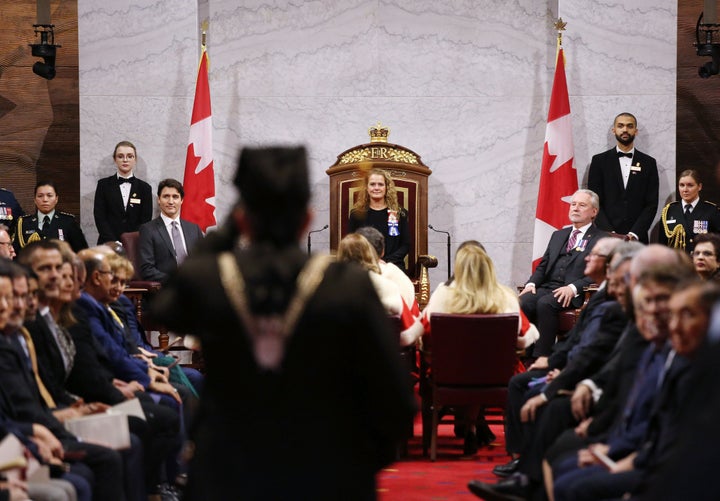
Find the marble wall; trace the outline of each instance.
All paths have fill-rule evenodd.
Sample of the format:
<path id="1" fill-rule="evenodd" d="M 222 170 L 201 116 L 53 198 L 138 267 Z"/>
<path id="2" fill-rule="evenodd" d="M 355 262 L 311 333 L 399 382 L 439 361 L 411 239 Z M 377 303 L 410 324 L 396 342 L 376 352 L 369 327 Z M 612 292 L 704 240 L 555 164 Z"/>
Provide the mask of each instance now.
<path id="1" fill-rule="evenodd" d="M 463 239 L 481 239 L 496 262 L 500 279 L 510 285 L 522 283 L 529 274 L 535 204 L 549 96 L 554 68 L 555 34 L 552 25 L 558 13 L 568 24 L 564 37 L 578 176 L 582 183 L 592 154 L 612 147 L 611 120 L 620 111 L 633 111 L 640 120 L 637 148 L 656 157 L 661 171 L 661 200 L 673 192 L 675 137 L 676 0 L 603 1 L 581 0 L 412 0 L 318 0 L 301 2 L 256 0 L 79 0 L 82 220 L 90 241 L 96 238 L 91 213 L 96 178 L 113 173 L 112 148 L 121 139 L 130 139 L 139 147 L 139 176 L 154 184 L 164 177 L 182 178 L 199 49 L 198 20 L 209 15 L 208 45 L 213 115 L 218 220 L 223 218 L 236 196 L 231 181 L 240 146 L 272 143 L 305 143 L 310 150 L 316 229 L 329 222 L 327 169 L 343 150 L 368 141 L 367 128 L 380 120 L 391 128 L 390 141 L 417 151 L 430 168 L 430 224 L 453 234 L 452 253 Z M 446 236 L 429 232 L 429 251 L 440 259 L 440 266 L 430 273 L 434 285 L 446 278 Z M 313 249 L 328 249 L 328 232 L 314 234 Z"/>

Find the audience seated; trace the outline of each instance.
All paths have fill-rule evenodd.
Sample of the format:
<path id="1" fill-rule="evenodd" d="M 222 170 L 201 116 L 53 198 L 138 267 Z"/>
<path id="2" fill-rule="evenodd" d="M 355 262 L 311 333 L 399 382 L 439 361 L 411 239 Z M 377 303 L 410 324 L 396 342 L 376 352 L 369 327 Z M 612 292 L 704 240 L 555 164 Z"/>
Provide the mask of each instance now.
<path id="1" fill-rule="evenodd" d="M 457 251 L 455 261 L 455 278 L 448 284 L 440 284 L 433 293 L 422 315 L 422 322 L 425 328 L 422 340 L 423 355 L 431 361 L 432 348 L 430 327 L 430 319 L 433 313 L 485 314 L 508 313 L 519 313 L 518 331 L 518 347 L 525 347 L 538 337 L 533 325 L 526 333 L 522 331 L 523 324 L 516 293 L 508 287 L 499 283 L 496 278 L 494 266 L 491 259 L 483 249 L 477 245 L 462 243 Z M 481 415 L 479 407 L 464 409 L 462 420 L 466 423 L 464 452 L 467 456 L 477 452 L 479 443 L 488 443 L 494 438 Z M 479 418 L 482 428 L 481 432 L 475 428 Z"/>
<path id="2" fill-rule="evenodd" d="M 521 410 L 522 420 L 533 423 L 529 439 L 521 454 L 517 472 L 497 484 L 490 484 L 474 481 L 469 484 L 470 490 L 480 497 L 494 496 L 498 499 L 506 499 L 500 496 L 530 496 L 542 489 L 542 461 L 549 448 L 565 430 L 575 427 L 591 415 L 595 416 L 596 408 L 611 408 L 623 402 L 629 388 L 626 383 L 632 380 L 637 370 L 637 364 L 648 344 L 641 334 L 633 316 L 603 365 L 592 374 L 579 377 L 571 398 L 564 397 L 568 393 L 556 394 L 543 406 L 530 407 L 525 414 Z M 626 283 L 628 288 L 618 295 L 626 310 L 632 311 L 629 293 L 638 283 L 644 272 L 650 273 L 653 266 L 664 266 L 673 271 L 661 285 L 669 289 L 684 276 L 690 276 L 692 272 L 686 259 L 676 251 L 657 244 L 653 244 L 639 251 L 632 259 L 629 266 L 628 280 L 622 273 L 622 283 Z M 648 287 L 651 293 L 658 296 L 657 300 L 649 301 L 654 304 L 652 313 L 661 316 L 662 303 L 668 299 L 655 291 L 661 286 L 652 282 Z M 549 384 L 552 385 L 562 376 L 562 372 Z M 591 430 L 595 420 L 588 423 Z M 530 399 L 526 404 L 527 407 L 534 399 Z"/>
<path id="3" fill-rule="evenodd" d="M 506 449 L 512 459 L 509 463 L 495 467 L 494 473 L 499 476 L 506 476 L 514 472 L 518 464 L 518 457 L 524 446 L 526 430 L 520 419 L 520 410 L 529 398 L 540 393 L 547 397 L 544 383 L 551 381 L 570 362 L 580 365 L 580 361 L 572 362 L 582 349 L 590 344 L 599 336 L 606 341 L 596 343 L 597 349 L 592 352 L 593 358 L 609 350 L 609 346 L 626 324 L 626 319 L 615 299 L 619 278 L 613 282 L 613 286 L 608 286 L 606 278 L 609 273 L 609 264 L 613 259 L 616 269 L 623 261 L 628 263 L 633 251 L 642 246 L 638 243 L 618 245 L 622 242 L 617 238 L 605 237 L 599 239 L 592 251 L 585 257 L 586 265 L 584 273 L 600 286 L 583 310 L 577 322 L 562 342 L 556 344 L 549 357 L 539 357 L 528 367 L 528 371 L 514 376 L 508 385 L 508 403 L 506 407 L 505 426 Z M 582 357 L 583 364 L 588 364 L 591 360 L 589 352 Z M 544 399 L 537 399 L 538 405 L 542 405 Z M 607 333 L 602 337 L 601 332 Z"/>
<path id="4" fill-rule="evenodd" d="M 533 357 L 549 356 L 557 335 L 559 322 L 558 317 L 559 312 L 566 309 L 580 307 L 584 301 L 583 288 L 591 283 L 591 279 L 583 274 L 585 256 L 591 251 L 597 240 L 607 234 L 597 228 L 593 222 L 598 213 L 600 203 L 597 195 L 590 190 L 582 189 L 573 194 L 568 217 L 572 225 L 554 232 L 551 237 L 542 259 L 528 280 L 520 295 L 520 305 L 529 320 L 537 325 L 540 337 L 533 350 Z"/>
<path id="5" fill-rule="evenodd" d="M 63 477 L 74 485 L 79 494 L 90 487 L 93 499 L 125 500 L 123 485 L 123 469 L 121 455 L 112 449 L 80 441 L 72 434 L 55 418 L 42 399 L 30 367 L 4 330 L 0 340 L 0 414 L 21 425 L 28 436 L 41 438 L 50 448 L 53 456 L 70 463 L 70 475 Z M 9 312 L 9 306 L 14 300 L 10 264 L 0 263 L 0 303 L 5 311 L 0 312 L 0 321 L 5 328 Z"/>
<path id="6" fill-rule="evenodd" d="M 378 265 L 383 276 L 391 280 L 396 284 L 403 299 L 413 314 L 419 315 L 419 310 L 416 299 L 414 286 L 407 274 L 396 265 L 383 260 L 385 247 L 383 234 L 375 228 L 370 226 L 363 226 L 354 232 L 365 237 L 375 250 L 378 257 Z"/>
<path id="7" fill-rule="evenodd" d="M 646 501 L 661 499 L 672 499 L 712 500 L 720 499 L 720 484 L 713 480 L 717 472 L 717 451 L 715 444 L 720 443 L 720 428 L 717 423 L 720 412 L 720 393 L 717 388 L 720 377 L 720 344 L 717 290 L 709 284 L 698 291 L 695 287 L 686 291 L 678 287 L 670 300 L 670 335 L 675 351 L 690 360 L 692 381 L 686 394 L 682 396 L 682 409 L 677 422 L 674 440 L 665 458 L 655 467 L 648 468 L 647 474 L 632 499 Z"/>
<path id="8" fill-rule="evenodd" d="M 202 387 L 204 377 L 198 370 L 188 367 L 179 367 L 175 358 L 153 348 L 148 341 L 145 332 L 141 330 L 133 303 L 123 292 L 127 283 L 134 274 L 134 267 L 128 259 L 115 253 L 108 255 L 108 261 L 113 274 L 110 308 L 112 309 L 111 314 L 123 330 L 126 350 L 133 356 L 141 359 L 157 369 L 173 364 L 167 375 L 171 382 L 186 386 L 196 398 Z"/>
<path id="9" fill-rule="evenodd" d="M 166 280 L 169 274 L 174 271 L 203 236 L 200 227 L 194 223 L 181 219 L 181 208 L 184 197 L 184 190 L 182 184 L 174 179 L 165 179 L 158 184 L 157 197 L 161 215 L 139 227 L 139 241 L 140 271 L 143 279 L 162 282 Z"/>
<path id="10" fill-rule="evenodd" d="M 677 271 L 666 268 L 653 268 L 642 274 L 635 292 L 635 309 L 638 328 L 649 344 L 639 360 L 631 385 L 612 427 L 605 433 L 586 437 L 588 447 L 557 458 L 552 465 L 552 473 L 555 477 L 554 486 L 548 493 L 557 500 L 579 499 L 575 493 L 579 491 L 588 499 L 613 498 L 636 492 L 650 469 L 666 460 L 677 432 L 677 418 L 682 412 L 682 403 L 692 390 L 692 375 L 689 371 L 689 359 L 702 343 L 709 324 L 710 309 L 720 297 L 720 290 L 716 284 L 707 285 L 695 278 L 675 283 Z M 617 462 L 609 470 L 597 460 L 598 452 Z M 552 477 L 548 475 L 545 485 L 553 486 Z M 670 297 L 670 285 L 676 288 Z"/>
<path id="11" fill-rule="evenodd" d="M 422 332 L 422 326 L 418 318 L 412 314 L 411 310 L 404 300 L 396 283 L 382 275 L 376 252 L 367 239 L 358 233 L 351 233 L 342 238 L 338 246 L 337 253 L 337 261 L 357 263 L 367 270 L 374 287 L 387 312 L 392 315 L 400 315 L 402 322 L 402 330 L 400 334 L 400 345 L 407 346 L 413 344 Z"/>
<path id="12" fill-rule="evenodd" d="M 102 374 L 75 342 L 76 337 L 68 331 L 84 327 L 84 322 L 77 322 L 71 305 L 81 294 L 76 270 L 83 265 L 67 244 L 53 239 L 31 244 L 22 251 L 20 258 L 40 271 L 42 287 L 41 304 L 47 304 L 47 313 L 34 319 L 28 324 L 34 338 L 22 339 L 28 357 L 32 359 L 32 363 L 41 395 L 48 406 L 61 421 L 80 415 L 105 411 L 108 406 L 122 402 L 126 398 L 108 381 L 98 381 Z M 176 412 L 165 410 L 151 401 L 142 404 L 148 421 L 130 416 L 128 422 L 131 433 L 131 449 L 123 452 L 125 467 L 125 491 L 129 499 L 145 497 L 145 492 L 154 493 L 159 483 L 160 465 L 170 451 L 179 448 L 178 426 L 179 420 Z M 62 263 L 58 269 L 57 296 L 49 285 L 55 274 L 42 271 L 55 266 L 59 255 Z M 72 364 L 66 369 L 61 355 L 70 345 L 73 351 Z M 70 383 L 82 377 L 87 377 L 91 391 L 85 391 L 88 386 L 78 386 Z M 64 342 L 60 344 L 61 335 Z"/>

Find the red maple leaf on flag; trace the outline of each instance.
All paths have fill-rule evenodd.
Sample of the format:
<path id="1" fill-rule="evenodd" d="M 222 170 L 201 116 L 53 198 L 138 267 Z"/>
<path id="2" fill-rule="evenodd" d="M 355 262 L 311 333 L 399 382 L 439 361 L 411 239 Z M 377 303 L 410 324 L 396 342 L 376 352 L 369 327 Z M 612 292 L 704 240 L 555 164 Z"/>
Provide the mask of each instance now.
<path id="1" fill-rule="evenodd" d="M 570 198 L 578 188 L 577 173 L 573 163 L 574 159 L 570 105 L 565 72 L 563 47 L 559 46 L 557 55 L 555 71 L 549 106 L 539 185 L 533 246 L 533 271 L 539 263 L 553 232 L 569 223 L 568 215 Z"/>
<path id="2" fill-rule="evenodd" d="M 191 123 L 184 175 L 184 183 L 185 196 L 183 201 L 182 218 L 195 223 L 205 232 L 207 228 L 216 225 L 215 212 L 215 207 L 209 200 L 214 201 L 215 193 L 214 173 L 212 149 L 212 134 L 211 107 L 208 74 L 208 63 L 207 52 L 203 50 L 199 67 Z"/>

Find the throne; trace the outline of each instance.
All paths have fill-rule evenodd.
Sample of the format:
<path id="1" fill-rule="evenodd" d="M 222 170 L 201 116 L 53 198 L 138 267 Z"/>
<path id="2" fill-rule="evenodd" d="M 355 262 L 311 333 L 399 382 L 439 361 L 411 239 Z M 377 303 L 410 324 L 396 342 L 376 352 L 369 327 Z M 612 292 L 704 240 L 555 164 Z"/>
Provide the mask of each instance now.
<path id="1" fill-rule="evenodd" d="M 418 154 L 405 147 L 388 142 L 389 129 L 379 124 L 369 129 L 370 142 L 353 147 L 339 154 L 336 162 L 325 172 L 329 175 L 330 189 L 330 245 L 332 254 L 336 252 L 339 242 L 348 231 L 348 218 L 357 196 L 362 187 L 363 174 L 374 167 L 389 171 L 396 186 L 400 205 L 408 212 L 408 224 L 411 232 L 410 247 L 406 261 L 407 274 L 414 283 L 418 304 L 422 310 L 429 300 L 430 290 L 428 268 L 437 267 L 437 259 L 427 254 L 428 246 L 427 234 L 428 206 L 428 180 L 431 170 L 423 164 Z"/>

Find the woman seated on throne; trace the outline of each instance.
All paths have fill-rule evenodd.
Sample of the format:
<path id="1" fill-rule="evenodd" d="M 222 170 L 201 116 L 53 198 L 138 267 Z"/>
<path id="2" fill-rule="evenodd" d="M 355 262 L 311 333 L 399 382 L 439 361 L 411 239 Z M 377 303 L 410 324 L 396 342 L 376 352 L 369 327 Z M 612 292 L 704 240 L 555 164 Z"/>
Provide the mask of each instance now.
<path id="1" fill-rule="evenodd" d="M 395 185 L 388 171 L 372 168 L 364 179 L 364 186 L 358 195 L 357 200 L 350 213 L 348 224 L 348 233 L 354 233 L 359 227 L 370 226 L 375 228 L 382 233 L 385 238 L 385 254 L 383 259 L 398 266 L 401 270 L 406 271 L 405 260 L 410 248 L 410 238 L 407 212 L 399 204 Z"/>

